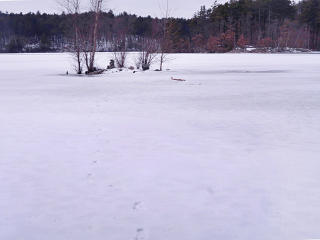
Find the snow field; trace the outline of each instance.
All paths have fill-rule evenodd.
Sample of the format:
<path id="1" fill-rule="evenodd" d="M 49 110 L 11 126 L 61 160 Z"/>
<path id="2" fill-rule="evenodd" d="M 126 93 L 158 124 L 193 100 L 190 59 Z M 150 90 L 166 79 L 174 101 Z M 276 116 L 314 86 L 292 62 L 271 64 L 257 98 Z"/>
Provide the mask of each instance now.
<path id="1" fill-rule="evenodd" d="M 320 238 L 320 174 L 320 70 L 319 66 L 320 54 L 177 54 L 165 65 L 171 71 L 134 73 L 127 71 L 92 77 L 65 75 L 66 70 L 72 73 L 69 54 L 0 54 L 0 240 L 71 240 L 105 240 L 176 240 L 249 239 L 272 240 Z M 101 52 L 98 56 L 99 66 L 106 66 L 112 55 Z M 171 81 L 171 77 L 186 79 L 186 82 Z"/>

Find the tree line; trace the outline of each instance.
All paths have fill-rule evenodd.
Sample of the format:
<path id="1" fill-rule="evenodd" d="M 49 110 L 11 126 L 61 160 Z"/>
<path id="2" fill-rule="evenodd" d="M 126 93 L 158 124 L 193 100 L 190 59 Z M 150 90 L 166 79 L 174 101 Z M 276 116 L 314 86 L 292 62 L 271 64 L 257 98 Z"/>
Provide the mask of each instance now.
<path id="1" fill-rule="evenodd" d="M 0 52 L 19 52 L 68 51 L 74 47 L 74 41 L 82 41 L 82 50 L 87 49 L 88 65 L 90 65 L 90 48 L 94 47 L 96 51 L 112 51 L 118 54 L 130 51 L 156 51 L 164 53 L 175 52 L 225 52 L 250 46 L 276 49 L 293 48 L 320 49 L 320 0 L 303 0 L 298 3 L 288 0 L 231 0 L 224 4 L 213 3 L 211 7 L 207 9 L 203 6 L 194 15 L 191 19 L 177 18 L 171 18 L 167 15 L 162 18 L 143 17 L 125 13 L 115 14 L 111 11 L 107 12 L 99 11 L 99 20 L 96 26 L 95 39 L 89 40 L 88 33 L 92 37 L 92 32 L 87 32 L 97 14 L 93 9 L 83 12 L 79 12 L 67 10 L 61 14 L 32 13 L 22 14 L 4 13 L 0 12 Z M 122 54 L 116 58 L 120 66 Z M 79 28 L 75 31 L 75 17 Z M 146 59 L 140 61 L 151 61 L 149 54 Z M 87 42 L 83 39 L 86 34 Z"/>

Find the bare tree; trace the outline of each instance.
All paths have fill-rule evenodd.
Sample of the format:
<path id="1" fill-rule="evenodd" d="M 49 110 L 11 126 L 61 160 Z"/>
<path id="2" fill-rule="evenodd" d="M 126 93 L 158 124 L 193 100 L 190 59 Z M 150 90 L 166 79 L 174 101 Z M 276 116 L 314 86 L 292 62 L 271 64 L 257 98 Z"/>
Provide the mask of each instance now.
<path id="1" fill-rule="evenodd" d="M 95 72 L 94 71 L 96 70 L 95 65 L 95 57 L 97 49 L 98 36 L 98 32 L 100 20 L 100 15 L 102 11 L 104 0 L 90 0 L 92 19 L 93 17 L 92 22 L 89 26 L 84 35 L 85 36 L 84 53 L 85 63 L 86 61 L 87 73 Z"/>
<path id="2" fill-rule="evenodd" d="M 140 41 L 141 45 L 141 51 L 136 62 L 141 64 L 141 67 L 143 71 L 149 70 L 152 64 L 155 62 L 157 55 L 159 47 L 159 45 L 157 41 L 154 37 L 142 37 Z"/>
<path id="3" fill-rule="evenodd" d="M 58 2 L 63 9 L 67 11 L 68 14 L 72 15 L 72 41 L 70 49 L 73 55 L 73 57 L 76 63 L 75 69 L 77 73 L 78 74 L 82 74 L 82 59 L 83 61 L 82 54 L 82 41 L 80 27 L 81 23 L 80 22 L 80 0 L 59 0 Z"/>
<path id="4" fill-rule="evenodd" d="M 120 68 L 124 68 L 126 63 L 128 48 L 128 23 L 126 23 L 128 22 L 120 20 L 115 21 L 115 27 L 117 31 L 113 36 L 111 42 L 112 42 L 112 46 L 114 58 L 117 67 Z"/>
<path id="5" fill-rule="evenodd" d="M 160 66 L 159 70 L 162 71 L 163 69 L 163 64 L 168 60 L 167 56 L 169 51 L 170 51 L 170 41 L 168 32 L 169 16 L 169 0 L 166 0 L 166 6 L 164 12 L 164 17 L 161 22 L 161 28 L 159 42 L 160 55 L 159 58 Z"/>
<path id="6" fill-rule="evenodd" d="M 142 65 L 141 54 L 140 52 L 137 58 L 136 58 L 134 63 L 137 69 L 140 69 L 141 65 Z"/>
<path id="7" fill-rule="evenodd" d="M 126 34 L 121 33 L 114 36 L 112 40 L 113 53 L 116 65 L 119 68 L 124 68 L 125 66 L 127 55 L 127 47 L 126 38 Z"/>

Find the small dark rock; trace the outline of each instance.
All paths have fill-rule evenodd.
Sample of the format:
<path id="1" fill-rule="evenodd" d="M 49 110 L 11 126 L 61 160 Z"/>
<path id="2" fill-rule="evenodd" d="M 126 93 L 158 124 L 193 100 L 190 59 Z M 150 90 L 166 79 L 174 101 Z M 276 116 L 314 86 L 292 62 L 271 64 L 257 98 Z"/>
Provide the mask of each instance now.
<path id="1" fill-rule="evenodd" d="M 115 61 L 112 59 L 111 59 L 108 66 L 107 65 L 107 69 L 114 69 L 115 67 Z"/>

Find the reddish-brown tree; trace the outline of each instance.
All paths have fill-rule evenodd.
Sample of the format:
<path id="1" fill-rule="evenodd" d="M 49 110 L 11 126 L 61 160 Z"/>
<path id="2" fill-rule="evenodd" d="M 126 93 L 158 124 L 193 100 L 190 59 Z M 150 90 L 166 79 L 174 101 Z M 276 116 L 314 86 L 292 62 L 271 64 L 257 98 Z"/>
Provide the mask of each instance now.
<path id="1" fill-rule="evenodd" d="M 220 39 L 218 37 L 210 36 L 207 43 L 207 50 L 212 53 L 215 53 L 220 51 L 221 45 Z"/>
<path id="2" fill-rule="evenodd" d="M 264 39 L 260 39 L 257 44 L 258 47 L 266 48 L 267 47 L 273 47 L 274 43 L 272 39 L 270 38 L 262 38 Z"/>
<path id="3" fill-rule="evenodd" d="M 226 52 L 230 51 L 234 48 L 235 44 L 235 33 L 233 31 L 229 30 L 224 33 L 220 35 L 220 39 L 223 51 Z"/>
<path id="4" fill-rule="evenodd" d="M 246 46 L 247 44 L 248 46 L 248 41 L 244 36 L 242 33 L 237 42 L 237 46 L 240 48 L 244 49 Z"/>
<path id="5" fill-rule="evenodd" d="M 205 48 L 205 39 L 203 35 L 202 34 L 198 34 L 192 38 L 193 47 L 195 52 L 204 52 Z"/>

